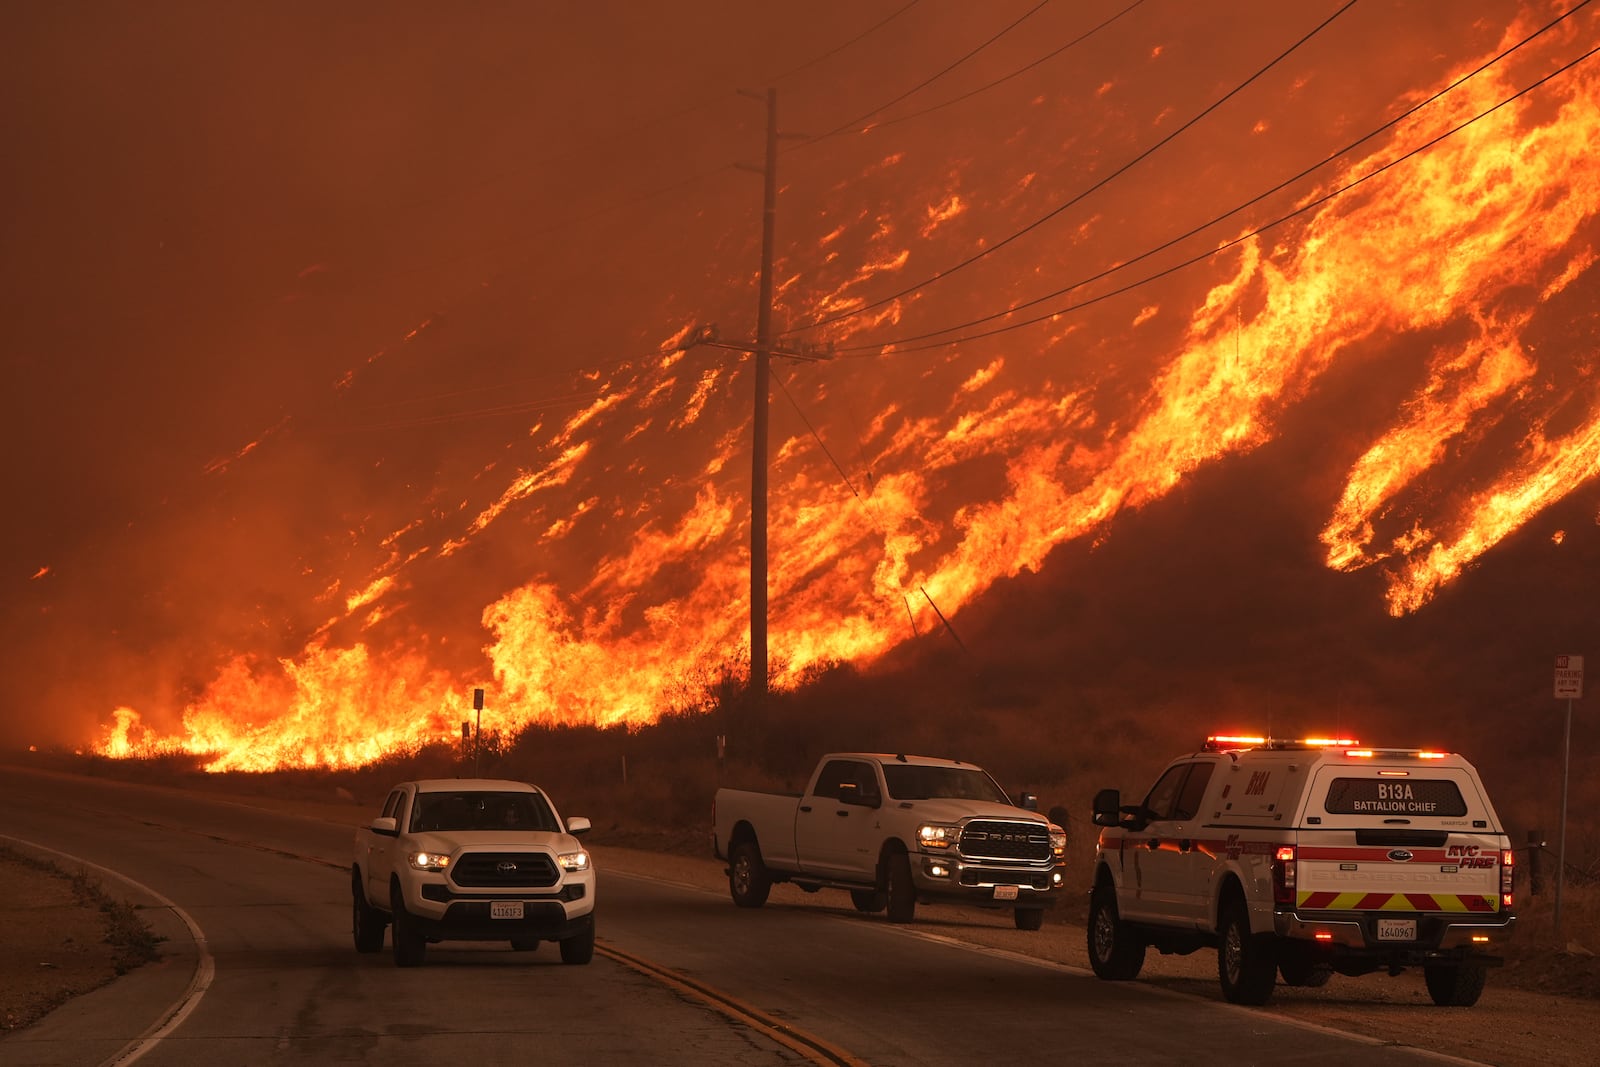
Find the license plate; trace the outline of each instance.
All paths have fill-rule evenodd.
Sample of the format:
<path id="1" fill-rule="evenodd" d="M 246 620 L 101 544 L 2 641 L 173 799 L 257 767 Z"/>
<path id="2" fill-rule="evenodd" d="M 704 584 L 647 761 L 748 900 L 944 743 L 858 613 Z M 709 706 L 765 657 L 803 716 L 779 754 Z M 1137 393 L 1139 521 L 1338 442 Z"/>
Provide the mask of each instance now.
<path id="1" fill-rule="evenodd" d="M 997 885 L 994 889 L 994 894 L 993 899 L 998 900 L 1017 900 L 1019 893 L 1017 885 Z"/>
<path id="2" fill-rule="evenodd" d="M 523 919 L 523 905 L 521 901 L 490 901 L 490 914 L 492 919 Z"/>
<path id="3" fill-rule="evenodd" d="M 1392 919 L 1380 918 L 1377 922 L 1377 936 L 1379 941 L 1415 941 L 1417 937 L 1417 921 L 1413 919 Z"/>

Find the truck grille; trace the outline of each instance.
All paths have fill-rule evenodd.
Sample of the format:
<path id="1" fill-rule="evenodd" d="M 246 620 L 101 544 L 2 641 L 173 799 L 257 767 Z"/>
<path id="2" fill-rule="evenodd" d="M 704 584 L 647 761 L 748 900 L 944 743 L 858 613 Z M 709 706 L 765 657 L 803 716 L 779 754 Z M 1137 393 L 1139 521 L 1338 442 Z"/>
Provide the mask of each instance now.
<path id="1" fill-rule="evenodd" d="M 985 860 L 1014 860 L 1045 861 L 1051 857 L 1048 829 L 1038 824 L 987 820 L 973 820 L 964 827 L 958 847 L 963 858 Z"/>
<path id="2" fill-rule="evenodd" d="M 453 869 L 451 878 L 457 886 L 479 888 L 503 888 L 546 887 L 556 884 L 560 877 L 549 855 L 541 853 L 470 853 L 461 857 Z"/>

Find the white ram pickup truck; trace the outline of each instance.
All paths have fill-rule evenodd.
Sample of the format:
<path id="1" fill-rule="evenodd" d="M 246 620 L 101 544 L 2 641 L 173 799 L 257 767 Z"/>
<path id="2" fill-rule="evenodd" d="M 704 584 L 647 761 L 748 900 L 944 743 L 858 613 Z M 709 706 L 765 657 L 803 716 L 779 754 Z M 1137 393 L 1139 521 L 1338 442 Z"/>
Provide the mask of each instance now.
<path id="1" fill-rule="evenodd" d="M 428 943 L 449 940 L 504 941 L 520 952 L 535 950 L 541 941 L 557 941 L 565 964 L 588 964 L 594 953 L 595 872 L 590 856 L 575 837 L 589 830 L 589 819 L 574 816 L 563 820 L 546 794 L 535 786 L 511 780 L 445 779 L 407 782 L 394 786 L 377 818 L 356 832 L 352 869 L 353 939 L 359 953 L 381 951 L 386 927 L 391 926 L 394 962 L 403 968 L 422 964 Z"/>
<path id="2" fill-rule="evenodd" d="M 911 923 L 918 901 L 951 901 L 1012 910 L 1016 928 L 1035 931 L 1064 886 L 1065 831 L 1034 810 L 1016 805 L 982 768 L 958 761 L 906 755 L 843 753 L 822 756 L 804 794 L 775 794 L 719 788 L 714 800 L 712 846 L 715 857 L 725 860 L 733 903 L 750 909 L 765 904 L 773 882 L 790 882 L 809 892 L 828 887 L 849 890 L 856 909 L 867 914 L 886 910 L 890 922 Z"/>
<path id="3" fill-rule="evenodd" d="M 1379 748 L 1339 739 L 1276 740 L 1259 737 L 1214 736 L 1198 751 L 1172 760 L 1140 803 L 1123 807 L 1118 790 L 1104 789 L 1095 797 L 1093 822 L 1103 828 L 1098 841 L 1088 923 L 1088 951 L 1094 971 L 1104 980 L 1129 980 L 1139 974 L 1147 947 L 1179 955 L 1214 946 L 1222 992 L 1233 1003 L 1262 1004 L 1280 979 L 1289 986 L 1321 986 L 1335 973 L 1350 976 L 1421 966 L 1430 996 L 1440 1006 L 1471 1006 L 1484 989 L 1487 968 L 1498 963 L 1513 928 L 1513 851 L 1476 769 L 1458 754 L 1428 750 Z"/>

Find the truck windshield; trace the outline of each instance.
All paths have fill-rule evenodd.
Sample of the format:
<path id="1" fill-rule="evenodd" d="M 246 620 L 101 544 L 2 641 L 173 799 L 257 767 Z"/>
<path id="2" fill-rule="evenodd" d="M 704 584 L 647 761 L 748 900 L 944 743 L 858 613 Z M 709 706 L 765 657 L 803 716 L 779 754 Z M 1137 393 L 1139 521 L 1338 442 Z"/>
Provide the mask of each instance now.
<path id="1" fill-rule="evenodd" d="M 923 800 L 937 798 L 953 798 L 979 800 L 1003 804 L 1010 803 L 1003 791 L 986 773 L 978 769 L 934 766 L 886 764 L 882 767 L 889 796 L 901 800 Z"/>
<path id="2" fill-rule="evenodd" d="M 511 829 L 560 832 L 556 817 L 543 795 L 538 793 L 473 791 L 419 792 L 412 808 L 410 832 Z"/>

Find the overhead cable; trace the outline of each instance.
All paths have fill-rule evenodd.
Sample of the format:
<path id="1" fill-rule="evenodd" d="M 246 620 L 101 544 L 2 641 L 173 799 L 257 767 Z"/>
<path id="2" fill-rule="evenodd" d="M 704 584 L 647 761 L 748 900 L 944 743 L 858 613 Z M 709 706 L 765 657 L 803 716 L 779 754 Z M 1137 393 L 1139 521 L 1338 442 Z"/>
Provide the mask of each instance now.
<path id="1" fill-rule="evenodd" d="M 1357 0 L 1348 0 L 1342 6 L 1248 78 L 1161 139 L 1078 194 L 1021 229 L 938 273 L 880 299 L 810 321 L 779 332 L 783 336 L 840 322 L 892 303 L 942 280 L 1006 247 L 1082 201 L 1152 155 L 1258 80 L 1299 49 L 1352 7 Z"/>

